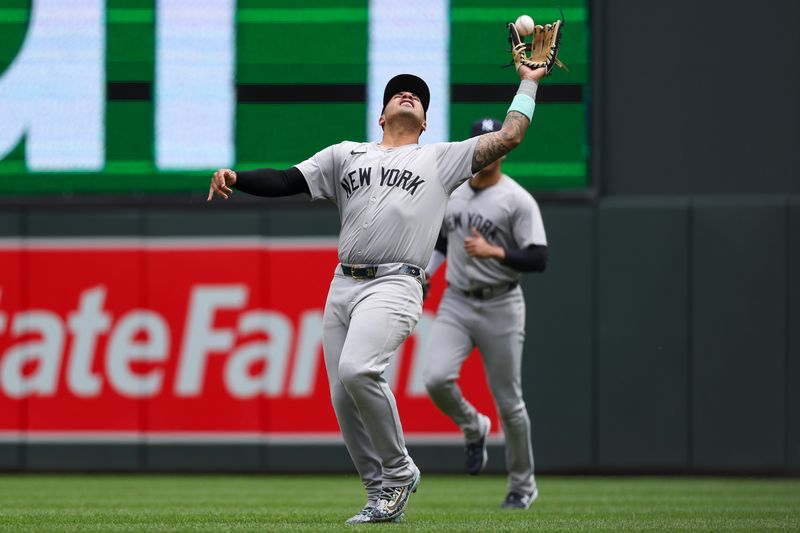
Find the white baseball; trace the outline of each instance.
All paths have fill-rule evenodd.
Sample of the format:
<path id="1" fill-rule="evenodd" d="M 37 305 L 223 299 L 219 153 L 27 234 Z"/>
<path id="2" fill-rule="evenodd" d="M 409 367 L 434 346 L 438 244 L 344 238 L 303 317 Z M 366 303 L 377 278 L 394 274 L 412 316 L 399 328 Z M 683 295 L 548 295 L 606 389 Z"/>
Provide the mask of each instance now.
<path id="1" fill-rule="evenodd" d="M 527 15 L 522 15 L 517 18 L 515 22 L 515 26 L 520 36 L 525 36 L 529 35 L 533 33 L 535 27 L 533 19 Z"/>

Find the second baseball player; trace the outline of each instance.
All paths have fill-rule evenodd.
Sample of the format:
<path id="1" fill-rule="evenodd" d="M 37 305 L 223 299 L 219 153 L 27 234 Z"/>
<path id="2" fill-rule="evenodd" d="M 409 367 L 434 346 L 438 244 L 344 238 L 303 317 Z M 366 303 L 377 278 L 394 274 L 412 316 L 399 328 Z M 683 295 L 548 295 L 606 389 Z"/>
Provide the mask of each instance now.
<path id="1" fill-rule="evenodd" d="M 528 192 L 500 170 L 503 157 L 484 168 L 452 193 L 444 218 L 441 236 L 426 270 L 430 277 L 447 258 L 446 277 L 448 286 L 443 297 L 424 352 L 426 387 L 434 403 L 461 428 L 465 436 L 465 460 L 468 473 L 477 475 L 487 463 L 486 441 L 491 426 L 489 417 L 479 412 L 464 398 L 456 381 L 463 363 L 475 346 L 480 350 L 492 395 L 496 403 L 506 437 L 506 465 L 509 472 L 507 495 L 501 506 L 510 509 L 527 509 L 537 497 L 529 416 L 522 396 L 521 373 L 522 350 L 525 333 L 525 303 L 519 283 L 520 272 L 545 270 L 547 260 L 547 240 L 538 204 Z M 498 130 L 503 126 L 499 121 L 487 117 L 476 122 L 471 131 L 473 137 Z"/>

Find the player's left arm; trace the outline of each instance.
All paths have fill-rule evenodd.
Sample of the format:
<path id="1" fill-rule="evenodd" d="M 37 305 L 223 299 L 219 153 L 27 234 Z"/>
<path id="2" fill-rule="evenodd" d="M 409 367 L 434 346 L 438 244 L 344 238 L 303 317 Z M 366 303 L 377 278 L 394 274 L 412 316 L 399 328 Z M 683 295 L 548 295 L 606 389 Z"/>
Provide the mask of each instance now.
<path id="1" fill-rule="evenodd" d="M 544 272 L 547 265 L 548 253 L 548 249 L 546 245 L 531 244 L 527 247 L 522 249 L 505 249 L 505 258 L 501 262 L 505 265 L 519 272 Z"/>
<path id="2" fill-rule="evenodd" d="M 480 136 L 474 151 L 471 168 L 473 175 L 515 148 L 521 143 L 529 126 L 533 110 L 538 83 L 546 75 L 546 68 L 531 69 L 523 65 L 518 70 L 521 79 L 520 88 L 500 130 L 496 132 L 488 133 Z M 526 110 L 515 110 L 516 102 L 521 102 Z M 528 108 L 531 115 L 526 114 Z"/>
<path id="3" fill-rule="evenodd" d="M 469 256 L 485 259 L 492 258 L 509 267 L 519 272 L 543 272 L 546 268 L 548 254 L 547 245 L 533 244 L 521 249 L 512 249 L 490 243 L 473 227 L 471 236 L 466 238 L 464 244 L 465 251 Z"/>

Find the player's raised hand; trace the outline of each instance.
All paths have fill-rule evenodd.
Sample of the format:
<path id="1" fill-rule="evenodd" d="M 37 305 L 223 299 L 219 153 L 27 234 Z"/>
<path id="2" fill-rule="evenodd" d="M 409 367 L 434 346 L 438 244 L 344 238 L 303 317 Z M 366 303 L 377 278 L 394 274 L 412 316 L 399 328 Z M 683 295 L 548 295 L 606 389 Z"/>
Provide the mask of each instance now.
<path id="1" fill-rule="evenodd" d="M 234 191 L 230 188 L 236 181 L 236 173 L 230 169 L 218 169 L 211 178 L 211 183 L 207 199 L 207 201 L 211 201 L 214 195 L 216 194 L 227 200 Z"/>
<path id="2" fill-rule="evenodd" d="M 524 65 L 520 65 L 518 72 L 521 80 L 530 80 L 534 81 L 538 83 L 546 74 L 546 68 L 541 68 L 533 69 L 528 67 Z"/>

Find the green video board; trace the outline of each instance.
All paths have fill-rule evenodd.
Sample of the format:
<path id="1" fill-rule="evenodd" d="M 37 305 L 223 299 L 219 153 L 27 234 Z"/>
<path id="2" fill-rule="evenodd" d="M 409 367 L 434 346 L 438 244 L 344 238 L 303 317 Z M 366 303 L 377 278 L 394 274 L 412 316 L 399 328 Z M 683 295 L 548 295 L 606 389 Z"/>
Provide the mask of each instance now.
<path id="1" fill-rule="evenodd" d="M 588 0 L 500 0 L 489 7 L 484 0 L 340 0 L 332 3 L 307 0 L 4 0 L 0 8 L 0 177 L 0 195 L 165 193 L 195 191 L 207 187 L 209 171 L 218 168 L 290 167 L 328 145 L 347 140 L 380 140 L 377 125 L 383 85 L 395 73 L 412 72 L 424 77 L 433 90 L 427 130 L 421 143 L 467 138 L 471 122 L 486 115 L 502 119 L 519 82 L 513 68 L 500 68 L 510 60 L 505 23 L 526 12 L 541 24 L 560 18 L 559 5 L 567 19 L 559 56 L 570 70 L 556 70 L 540 87 L 534 121 L 523 144 L 506 159 L 504 170 L 531 190 L 582 190 L 590 186 L 588 131 L 590 74 Z"/>

